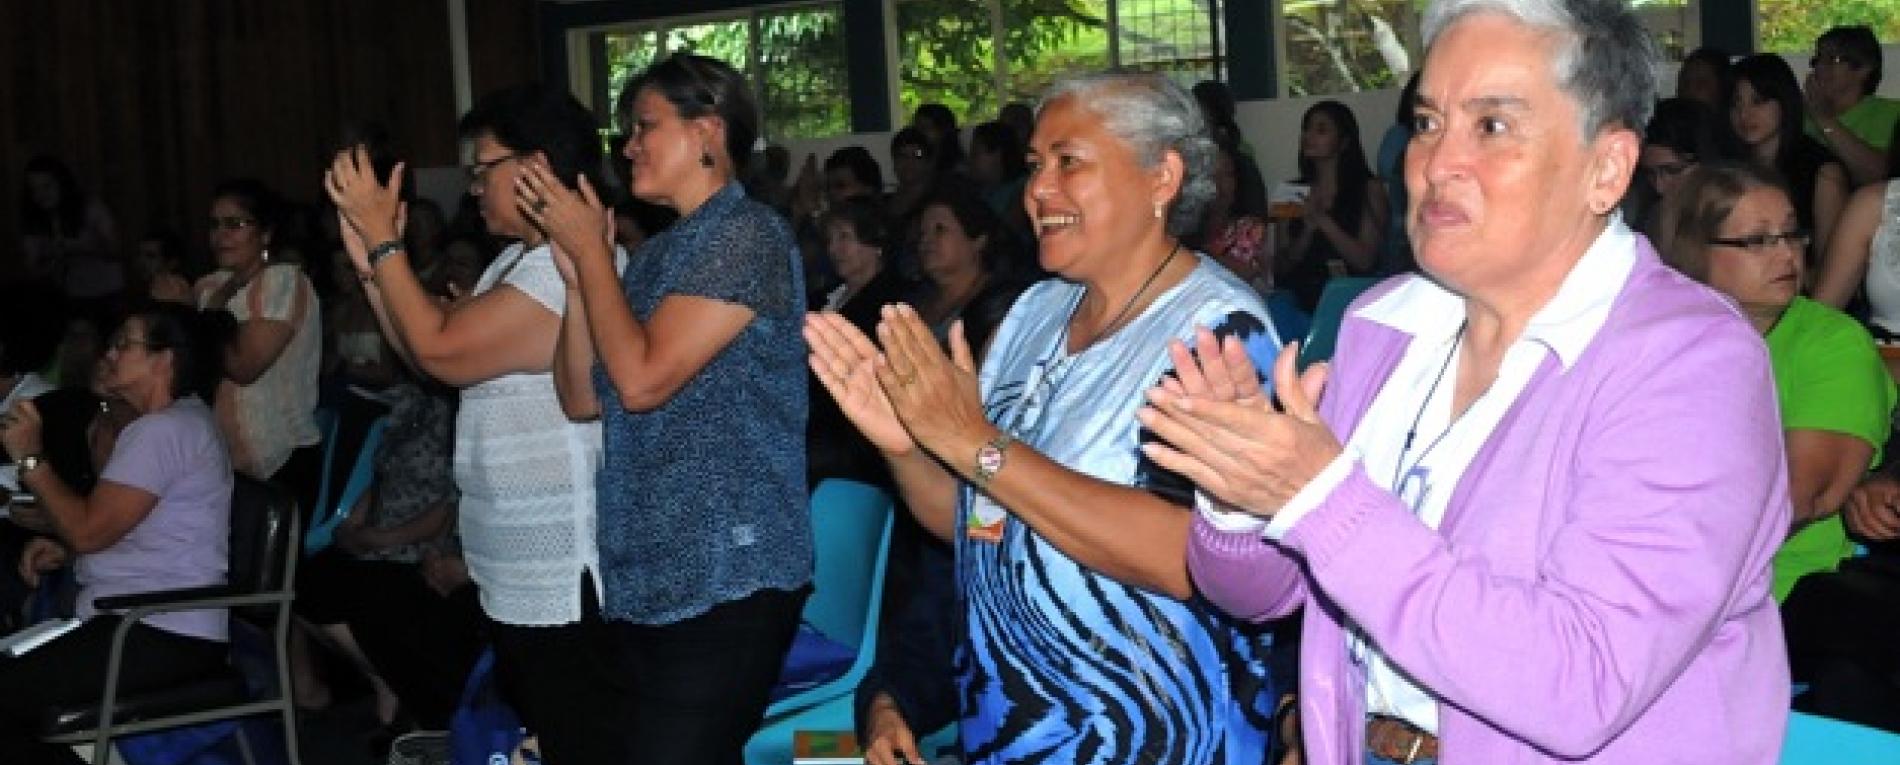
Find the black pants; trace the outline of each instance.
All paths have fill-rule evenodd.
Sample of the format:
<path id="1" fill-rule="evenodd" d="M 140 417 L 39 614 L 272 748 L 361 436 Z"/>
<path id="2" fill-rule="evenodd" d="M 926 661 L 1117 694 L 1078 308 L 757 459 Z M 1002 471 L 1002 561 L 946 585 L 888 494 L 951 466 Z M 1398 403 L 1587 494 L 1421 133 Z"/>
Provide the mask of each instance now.
<path id="1" fill-rule="evenodd" d="M 765 590 L 717 606 L 703 614 L 673 624 L 653 626 L 615 622 L 613 628 L 630 696 L 622 722 L 631 756 L 627 762 L 643 765 L 741 765 L 744 746 L 761 723 L 767 702 L 797 628 L 804 601 L 811 590 L 807 587 L 797 591 Z"/>
<path id="2" fill-rule="evenodd" d="M 1811 684 L 1809 690 L 1794 700 L 1796 710 L 1900 732 L 1900 625 L 1900 561 L 1863 558 L 1848 561 L 1839 572 L 1807 575 L 1799 581 L 1782 608 L 1793 679 Z"/>
<path id="3" fill-rule="evenodd" d="M 521 717 L 525 726 L 537 736 L 541 756 L 546 765 L 623 765 L 628 762 L 621 722 L 627 690 L 620 673 L 615 673 L 617 647 L 607 623 L 603 621 L 591 577 L 583 577 L 583 617 L 578 623 L 555 626 L 521 626 L 490 621 L 489 628 L 496 657 L 496 678 L 506 699 Z"/>
<path id="4" fill-rule="evenodd" d="M 289 492 L 299 504 L 302 527 L 308 529 L 310 520 L 319 513 L 315 507 L 322 479 L 323 443 L 319 443 L 294 449 L 285 463 L 268 479 Z"/>
<path id="5" fill-rule="evenodd" d="M 0 658 L 0 762 L 9 765 L 75 765 L 82 762 L 67 745 L 48 744 L 39 740 L 38 729 L 44 710 L 54 706 L 98 702 L 104 685 L 112 633 L 121 620 L 115 616 L 96 616 L 72 632 L 19 658 Z M 141 624 L 130 628 L 120 671 L 119 694 L 143 693 L 198 679 L 221 669 L 228 655 L 227 644 L 175 634 Z"/>

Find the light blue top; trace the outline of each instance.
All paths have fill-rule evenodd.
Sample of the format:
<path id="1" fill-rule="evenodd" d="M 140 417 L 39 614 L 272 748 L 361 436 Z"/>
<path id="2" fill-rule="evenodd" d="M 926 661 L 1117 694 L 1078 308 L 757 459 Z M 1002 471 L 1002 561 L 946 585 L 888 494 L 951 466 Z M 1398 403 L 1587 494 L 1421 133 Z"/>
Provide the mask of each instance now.
<path id="1" fill-rule="evenodd" d="M 990 500 L 965 488 L 960 509 L 957 567 L 966 625 L 957 663 L 964 715 L 960 729 L 967 760 L 974 763 L 1128 763 L 1231 764 L 1263 762 L 1275 695 L 1264 665 L 1269 641 L 1264 631 L 1231 619 L 1199 599 L 1185 602 L 1116 581 L 1079 563 L 1014 517 L 1006 517 L 999 543 L 972 538 L 967 526 L 975 503 Z M 1280 343 L 1254 290 L 1204 256 L 1198 268 L 1122 329 L 1073 355 L 1063 354 L 1064 326 L 1084 288 L 1074 283 L 1050 279 L 1025 291 L 995 334 L 979 380 L 991 421 L 1015 433 L 1023 444 L 1068 468 L 1111 483 L 1138 486 L 1185 502 L 1192 486 L 1143 459 L 1139 446 L 1145 434 L 1134 416 L 1147 390 L 1172 370 L 1166 345 L 1203 327 L 1244 338 L 1256 363 L 1267 370 Z"/>

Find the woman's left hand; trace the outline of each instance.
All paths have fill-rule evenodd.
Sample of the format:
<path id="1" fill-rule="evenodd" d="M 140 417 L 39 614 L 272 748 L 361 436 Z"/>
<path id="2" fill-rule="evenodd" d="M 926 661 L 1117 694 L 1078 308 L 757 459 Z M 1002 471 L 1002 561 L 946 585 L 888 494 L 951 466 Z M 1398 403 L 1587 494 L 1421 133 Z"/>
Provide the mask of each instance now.
<path id="1" fill-rule="evenodd" d="M 1138 412 L 1139 421 L 1167 443 L 1145 443 L 1143 451 L 1158 464 L 1191 479 L 1199 488 L 1224 502 L 1261 517 L 1271 518 L 1300 490 L 1308 484 L 1343 450 L 1338 440 L 1318 415 L 1316 404 L 1325 384 L 1326 366 L 1316 364 L 1302 375 L 1296 372 L 1297 342 L 1286 345 L 1275 363 L 1274 389 L 1280 401 L 1278 409 L 1263 402 L 1228 402 L 1181 395 L 1160 386 L 1149 392 L 1150 405 Z"/>
<path id="2" fill-rule="evenodd" d="M 26 456 L 40 454 L 42 450 L 42 419 L 33 400 L 24 400 L 15 404 L 11 411 L 0 418 L 0 440 L 8 454 L 16 462 Z"/>
<path id="3" fill-rule="evenodd" d="M 943 453 L 958 443 L 986 441 L 994 427 L 987 421 L 980 398 L 973 355 L 964 337 L 961 320 L 953 326 L 949 337 L 953 356 L 946 356 L 928 326 L 910 305 L 886 305 L 877 331 L 884 358 L 877 367 L 877 377 L 896 415 L 919 445 L 941 458 L 947 458 L 954 464 L 961 464 L 962 456 Z"/>
<path id="4" fill-rule="evenodd" d="M 539 159 L 522 160 L 515 188 L 517 207 L 526 219 L 546 233 L 556 248 L 576 266 L 584 267 L 590 259 L 611 258 L 613 246 L 613 216 L 584 175 L 578 179 L 578 192 L 563 185 Z"/>

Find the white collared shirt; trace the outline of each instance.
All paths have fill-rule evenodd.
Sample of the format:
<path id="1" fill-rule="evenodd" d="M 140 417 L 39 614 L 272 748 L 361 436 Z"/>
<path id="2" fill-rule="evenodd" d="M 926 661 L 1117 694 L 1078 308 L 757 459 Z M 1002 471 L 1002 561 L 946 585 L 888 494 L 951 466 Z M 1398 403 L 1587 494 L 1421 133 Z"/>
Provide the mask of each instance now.
<path id="1" fill-rule="evenodd" d="M 1398 495 L 1429 528 L 1438 529 L 1459 479 L 1551 352 L 1567 370 L 1575 363 L 1603 325 L 1635 262 L 1634 234 L 1617 215 L 1568 274 L 1556 294 L 1536 314 L 1506 352 L 1494 382 L 1458 419 L 1451 416 L 1466 309 L 1463 298 L 1427 278 L 1412 279 L 1357 311 L 1355 316 L 1413 334 L 1413 341 L 1338 456 L 1267 523 L 1249 515 L 1220 509 L 1204 498 L 1197 504 L 1211 523 L 1226 531 L 1258 531 L 1271 540 L 1280 540 L 1338 486 L 1356 464 L 1364 467 L 1368 478 Z M 1348 627 L 1349 654 L 1366 663 L 1368 713 L 1399 717 L 1426 731 L 1437 733 L 1437 703 L 1428 692 L 1414 684 L 1353 626 Z"/>

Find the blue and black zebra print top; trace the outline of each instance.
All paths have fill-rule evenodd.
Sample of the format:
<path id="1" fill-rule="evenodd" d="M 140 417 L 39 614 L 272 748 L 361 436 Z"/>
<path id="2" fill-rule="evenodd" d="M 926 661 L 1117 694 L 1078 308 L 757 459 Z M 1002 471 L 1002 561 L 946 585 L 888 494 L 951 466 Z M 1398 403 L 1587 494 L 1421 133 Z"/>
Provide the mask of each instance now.
<path id="1" fill-rule="evenodd" d="M 990 501 L 966 487 L 961 496 L 956 565 L 964 626 L 956 661 L 962 717 L 962 745 L 971 763 L 1167 763 L 1185 765 L 1255 765 L 1265 760 L 1275 693 L 1265 667 L 1269 638 L 1263 629 L 1230 618 L 1200 599 L 1185 602 L 1119 582 L 1082 566 L 1019 521 L 1010 517 L 998 542 L 974 539 L 965 531 L 974 503 Z M 1223 268 L 1202 256 L 1200 266 L 1126 326 L 1071 357 L 1061 352 L 1062 328 L 1083 287 L 1057 279 L 1026 290 L 994 335 L 980 378 L 989 418 L 1032 448 L 1071 469 L 1114 483 L 1143 486 L 1178 502 L 1191 495 L 1187 482 L 1144 461 L 1139 450 L 1143 431 L 1134 416 L 1146 391 L 1170 370 L 1167 342 L 1190 338 L 1198 325 L 1243 337 L 1258 367 L 1268 370 L 1280 344 L 1258 295 Z"/>

